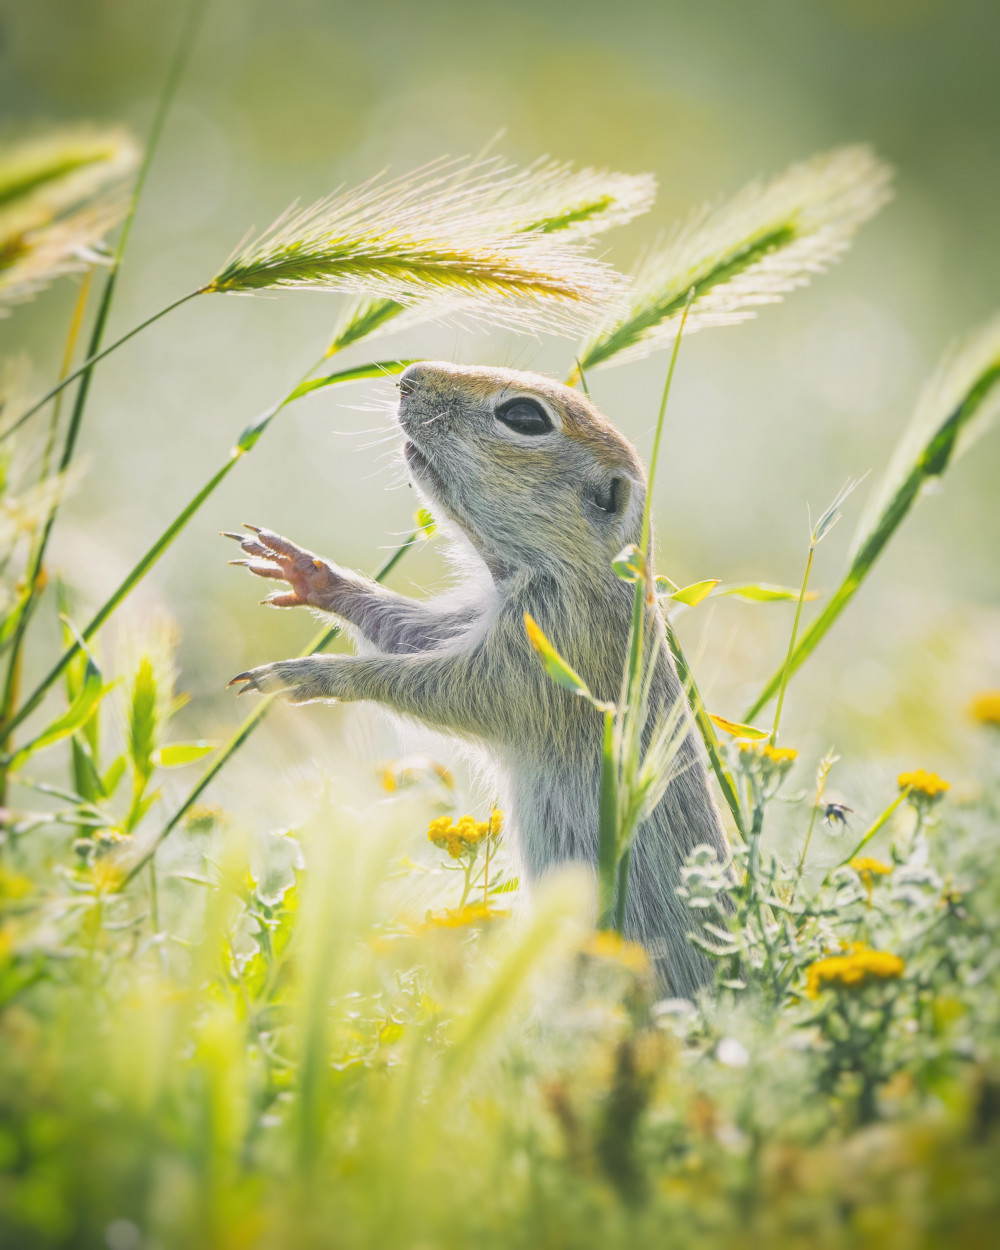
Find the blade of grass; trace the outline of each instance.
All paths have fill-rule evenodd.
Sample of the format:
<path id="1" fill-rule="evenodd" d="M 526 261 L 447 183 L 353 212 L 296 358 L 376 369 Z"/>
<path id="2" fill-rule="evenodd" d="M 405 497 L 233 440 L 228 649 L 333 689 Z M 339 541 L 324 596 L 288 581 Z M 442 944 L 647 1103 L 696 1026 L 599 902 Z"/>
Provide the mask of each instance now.
<path id="1" fill-rule="evenodd" d="M 615 749 L 615 710 L 609 708 L 604 715 L 604 722 L 599 822 L 598 884 L 599 888 L 598 927 L 604 929 L 612 927 L 614 920 L 615 893 L 617 884 L 618 798 L 618 766 Z"/>
<path id="2" fill-rule="evenodd" d="M 620 708 L 621 739 L 627 756 L 619 765 L 625 778 L 624 792 L 628 807 L 632 807 L 630 791 L 638 769 L 646 707 L 641 680 L 641 667 L 644 653 L 645 604 L 655 607 L 656 601 L 652 569 L 652 541 L 651 524 L 652 502 L 667 407 L 687 315 L 696 296 L 693 286 L 689 291 L 673 346 L 660 404 L 648 472 L 639 548 L 642 555 L 642 570 L 635 583 L 628 663 L 623 697 Z M 617 864 L 617 882 L 614 926 L 622 933 L 626 906 L 630 865 L 632 827 L 623 828 L 620 803 L 616 842 Z"/>
<path id="3" fill-rule="evenodd" d="M 232 737 L 219 752 L 174 813 L 161 829 L 153 841 L 124 877 L 121 884 L 122 889 L 137 875 L 206 789 L 247 740 L 265 717 L 276 697 L 272 695 L 262 699 Z M 392 572 L 409 548 L 422 541 L 420 531 L 413 531 L 392 553 L 374 575 L 375 582 L 382 582 Z M 303 658 L 323 651 L 341 632 L 340 627 L 334 626 L 320 632 L 300 654 Z"/>
<path id="4" fill-rule="evenodd" d="M 677 669 L 679 678 L 687 694 L 712 769 L 741 838 L 745 839 L 745 820 L 736 785 L 723 756 L 720 743 L 714 727 L 674 629 L 668 622 L 667 627 L 667 638 Z"/>

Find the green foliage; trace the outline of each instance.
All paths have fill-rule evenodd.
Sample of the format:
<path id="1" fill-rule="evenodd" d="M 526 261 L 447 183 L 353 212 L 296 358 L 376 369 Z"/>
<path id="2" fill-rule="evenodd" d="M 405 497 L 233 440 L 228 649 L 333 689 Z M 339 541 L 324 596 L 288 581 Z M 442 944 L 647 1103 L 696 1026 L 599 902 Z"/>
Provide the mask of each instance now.
<path id="1" fill-rule="evenodd" d="M 285 406 L 321 387 L 399 373 L 409 362 L 391 359 L 303 377 L 244 431 L 234 449 L 79 633 L 61 593 L 62 649 L 33 691 L 21 693 L 21 646 L 47 647 L 32 610 L 44 603 L 46 545 L 67 481 L 48 470 L 61 415 L 55 410 L 39 472 L 23 491 L 12 453 L 2 459 L 0 646 L 6 656 L 0 825 L 0 1244 L 20 1247 L 415 1246 L 782 1246 L 980 1246 L 1000 1215 L 993 1179 L 1000 1161 L 1000 971 L 992 940 L 1000 917 L 995 778 L 973 804 L 950 803 L 947 783 L 919 769 L 902 775 L 880 814 L 840 844 L 851 808 L 825 800 L 833 753 L 819 761 L 812 797 L 787 793 L 799 757 L 772 732 L 708 713 L 671 618 L 716 596 L 797 605 L 786 662 L 769 693 L 788 690 L 795 670 L 849 600 L 918 496 L 988 423 L 1000 377 L 994 324 L 943 375 L 896 457 L 855 546 L 847 579 L 799 642 L 813 549 L 837 519 L 844 492 L 813 528 L 802 589 L 703 580 L 682 588 L 655 572 L 650 505 L 681 331 L 740 320 L 831 262 L 886 197 L 888 172 L 865 148 L 819 157 L 683 226 L 577 361 L 577 371 L 671 346 L 640 540 L 612 566 L 635 589 L 631 647 L 617 703 L 602 703 L 531 618 L 525 628 L 551 680 L 593 704 L 603 747 L 596 907 L 587 875 L 569 870 L 518 900 L 519 880 L 502 836 L 502 814 L 464 815 L 453 777 L 431 760 L 385 768 L 378 801 L 363 785 L 291 832 L 246 827 L 221 808 L 198 805 L 269 711 L 263 699 L 221 748 L 175 725 L 175 632 L 151 622 L 107 655 L 98 633 Z M 206 291 L 307 285 L 370 293 L 343 320 L 323 360 L 406 316 L 565 329 L 616 303 L 624 283 L 585 251 L 587 238 L 649 208 L 651 179 L 540 162 L 518 173 L 486 164 L 440 164 L 407 181 L 371 184 L 291 215 L 237 253 Z M 726 864 L 699 848 L 683 869 L 691 939 L 717 962 L 716 983 L 695 1002 L 662 999 L 644 952 L 621 938 L 632 837 L 671 783 L 678 743 L 695 723 L 740 841 Z M 105 285 L 87 359 L 74 371 L 71 333 L 63 381 L 5 428 L 9 435 L 72 379 L 82 376 L 58 464 L 70 465 L 94 364 L 160 315 L 99 350 L 114 280 Z M 104 158 L 0 165 L 0 209 L 57 189 Z M 689 700 L 650 721 L 650 675 L 668 646 Z M 186 796 L 164 803 L 162 773 L 202 763 Z M 426 514 L 375 575 L 381 581 L 435 525 Z M 194 3 L 153 129 L 158 134 L 193 29 Z M 776 802 L 790 810 L 788 848 L 780 854 L 771 835 Z M 338 633 L 328 627 L 304 651 L 322 651 Z"/>

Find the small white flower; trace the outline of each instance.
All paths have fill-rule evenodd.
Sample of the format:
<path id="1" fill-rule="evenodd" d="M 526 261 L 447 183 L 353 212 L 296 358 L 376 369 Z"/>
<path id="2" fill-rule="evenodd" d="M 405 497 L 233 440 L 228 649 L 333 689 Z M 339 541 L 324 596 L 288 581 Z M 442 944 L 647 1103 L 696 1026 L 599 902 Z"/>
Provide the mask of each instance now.
<path id="1" fill-rule="evenodd" d="M 744 1045 L 735 1038 L 724 1038 L 719 1043 L 716 1049 L 716 1059 L 725 1066 L 733 1068 L 744 1068 L 750 1063 L 750 1054 Z"/>

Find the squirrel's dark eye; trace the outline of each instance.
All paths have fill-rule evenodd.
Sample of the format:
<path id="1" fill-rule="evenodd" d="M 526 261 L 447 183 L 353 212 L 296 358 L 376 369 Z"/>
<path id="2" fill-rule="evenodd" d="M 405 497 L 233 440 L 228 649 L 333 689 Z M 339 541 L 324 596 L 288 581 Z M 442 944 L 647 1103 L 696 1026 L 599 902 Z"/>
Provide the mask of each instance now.
<path id="1" fill-rule="evenodd" d="M 625 480 L 619 478 L 613 478 L 609 483 L 598 488 L 593 497 L 593 501 L 597 508 L 604 512 L 611 514 L 618 513 L 623 509 L 628 497 Z"/>
<path id="2" fill-rule="evenodd" d="M 530 399 L 519 397 L 506 402 L 498 407 L 495 414 L 497 418 L 515 432 L 527 435 L 542 435 L 552 431 L 554 423 L 541 405 Z"/>

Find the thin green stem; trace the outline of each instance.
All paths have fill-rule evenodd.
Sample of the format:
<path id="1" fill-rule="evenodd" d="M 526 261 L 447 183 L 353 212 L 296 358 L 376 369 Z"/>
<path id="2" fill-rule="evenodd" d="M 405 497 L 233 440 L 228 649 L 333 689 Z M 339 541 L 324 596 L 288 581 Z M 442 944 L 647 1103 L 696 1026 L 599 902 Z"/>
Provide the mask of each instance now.
<path id="1" fill-rule="evenodd" d="M 644 649 L 645 606 L 655 606 L 652 565 L 651 519 L 654 488 L 667 407 L 685 324 L 696 292 L 691 288 L 673 345 L 659 408 L 649 467 L 640 538 L 642 568 L 635 585 L 628 665 L 621 715 L 622 723 L 621 744 L 630 755 L 619 764 L 629 807 L 642 748 L 642 724 L 631 725 L 635 732 L 629 733 L 630 724 L 635 718 L 644 717 L 645 700 L 640 676 Z M 616 905 L 616 927 L 621 932 L 624 924 L 631 856 L 631 827 L 623 828 L 619 809 L 617 834 L 618 870 Z M 622 843 L 626 837 L 630 840 L 623 850 Z M 656 664 L 655 653 L 649 663 Z"/>
<path id="2" fill-rule="evenodd" d="M 1 729 L 7 737 L 39 704 L 47 692 L 82 648 L 82 643 L 88 642 L 158 560 L 191 518 L 225 478 L 245 453 L 235 449 L 229 459 L 178 515 L 129 573 L 81 632 L 82 641 L 76 640 L 64 652 L 19 709 Z"/>
<path id="3" fill-rule="evenodd" d="M 599 909 L 598 927 L 604 929 L 613 925 L 618 855 L 618 829 L 619 813 L 618 790 L 618 764 L 615 748 L 615 709 L 607 709 L 604 714 L 604 722 L 599 822 L 599 855 L 598 859 Z"/>
<path id="4" fill-rule="evenodd" d="M 25 588 L 23 597 L 14 609 L 17 618 L 3 692 L 0 702 L 0 726 L 7 720 L 16 700 L 20 674 L 21 651 L 31 614 L 41 592 L 37 588 L 44 557 L 45 546 L 58 503 L 53 503 L 41 533 L 36 534 L 27 563 L 24 581 Z M 91 266 L 82 281 L 68 330 L 59 376 L 64 377 L 70 369 L 92 282 L 93 270 Z M 48 478 L 61 409 L 61 395 L 54 407 L 43 452 L 39 478 L 40 485 Z M 0 801 L 6 789 L 6 776 L 0 776 Z M 9 742 L 9 735 L 0 744 L 0 751 L 7 753 Z"/>
<path id="5" fill-rule="evenodd" d="M 792 890 L 792 898 L 794 901 L 795 891 L 803 874 L 809 847 L 815 824 L 816 818 L 820 805 L 819 796 L 813 805 L 806 836 L 797 867 L 795 885 Z"/>
<path id="6" fill-rule="evenodd" d="M 713 724 L 673 627 L 668 620 L 666 627 L 668 643 L 672 653 L 681 683 L 686 692 L 713 771 L 741 838 L 746 841 L 746 820 L 736 785 L 723 757 L 721 746 Z"/>
<path id="7" fill-rule="evenodd" d="M 63 456 L 64 467 L 71 457 L 85 406 L 93 366 L 137 334 L 202 291 L 192 292 L 173 302 L 129 331 L 106 349 L 99 349 L 112 301 L 115 285 L 140 198 L 171 106 L 193 46 L 199 24 L 207 6 L 207 0 L 192 0 L 186 14 L 158 103 L 143 157 L 106 281 L 91 338 L 87 359 L 74 371 L 65 376 L 0 435 L 0 442 L 9 437 L 26 421 L 79 376 L 85 375 L 78 394 Z"/>
<path id="8" fill-rule="evenodd" d="M 884 826 L 893 814 L 909 795 L 911 789 L 906 786 L 900 793 L 886 808 L 872 824 L 852 851 L 846 856 L 826 874 L 823 884 L 827 884 L 834 871 L 850 863 Z"/>
<path id="9" fill-rule="evenodd" d="M 790 675 L 802 610 L 809 581 L 816 543 L 811 540 L 801 588 L 798 599 L 787 653 L 779 690 L 770 742 L 772 746 L 776 745 L 783 706 Z"/>
<path id="10" fill-rule="evenodd" d="M 631 841 L 621 856 L 618 867 L 615 915 L 615 928 L 619 934 L 624 934 L 625 921 L 632 846 Z"/>
<path id="11" fill-rule="evenodd" d="M 275 699 L 273 695 L 264 697 L 210 764 L 174 813 L 161 829 L 144 853 L 133 865 L 121 883 L 121 889 L 129 884 L 155 854 L 159 847 L 197 801 L 201 795 L 250 736 L 267 714 Z M 374 575 L 374 581 L 382 582 L 392 571 L 410 548 L 420 541 L 419 532 L 414 532 L 398 546 Z M 332 627 L 319 633 L 300 655 L 304 657 L 323 651 L 341 632 L 340 627 Z"/>
<path id="12" fill-rule="evenodd" d="M 16 432 L 25 422 L 74 381 L 85 373 L 89 378 L 92 367 L 144 330 L 180 306 L 204 292 L 199 288 L 174 301 L 147 318 L 104 349 L 91 352 L 84 362 L 54 386 L 24 412 L 0 434 L 1 443 Z M 114 273 L 112 272 L 105 287 L 95 329 L 103 331 L 112 292 Z"/>

